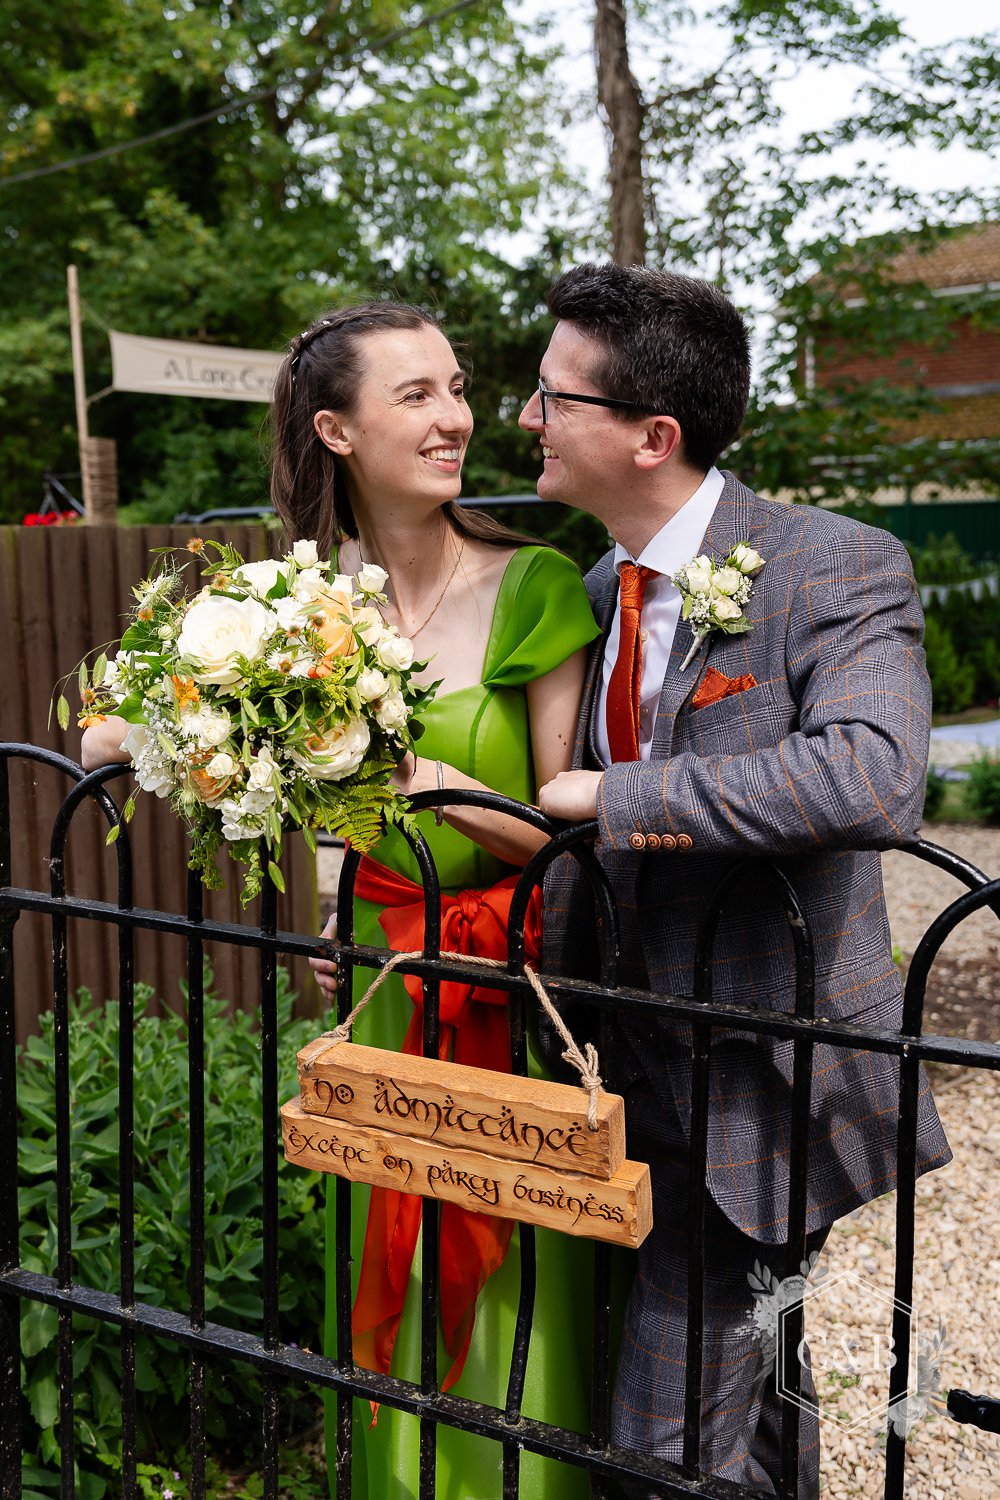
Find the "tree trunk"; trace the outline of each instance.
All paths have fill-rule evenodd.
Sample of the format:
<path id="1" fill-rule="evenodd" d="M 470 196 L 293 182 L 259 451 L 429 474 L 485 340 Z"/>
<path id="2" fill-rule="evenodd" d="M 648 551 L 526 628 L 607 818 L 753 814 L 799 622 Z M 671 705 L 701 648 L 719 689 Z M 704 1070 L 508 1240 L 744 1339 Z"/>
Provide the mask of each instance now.
<path id="1" fill-rule="evenodd" d="M 595 29 L 595 53 L 599 104 L 604 114 L 610 135 L 609 172 L 612 257 L 619 264 L 643 264 L 646 252 L 646 235 L 642 165 L 642 131 L 644 108 L 639 88 L 630 70 L 627 41 L 625 0 L 596 0 Z"/>

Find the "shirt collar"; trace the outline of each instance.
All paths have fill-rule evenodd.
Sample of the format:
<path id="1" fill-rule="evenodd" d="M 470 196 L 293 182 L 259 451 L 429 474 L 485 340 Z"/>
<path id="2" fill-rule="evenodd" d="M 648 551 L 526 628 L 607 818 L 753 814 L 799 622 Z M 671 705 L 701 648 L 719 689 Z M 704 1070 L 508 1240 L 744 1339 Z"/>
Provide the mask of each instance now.
<path id="1" fill-rule="evenodd" d="M 616 544 L 613 563 L 616 574 L 620 573 L 623 562 L 635 562 L 669 578 L 696 555 L 707 531 L 724 486 L 724 480 L 720 471 L 713 465 L 695 492 L 650 540 L 637 559 L 621 543 Z"/>

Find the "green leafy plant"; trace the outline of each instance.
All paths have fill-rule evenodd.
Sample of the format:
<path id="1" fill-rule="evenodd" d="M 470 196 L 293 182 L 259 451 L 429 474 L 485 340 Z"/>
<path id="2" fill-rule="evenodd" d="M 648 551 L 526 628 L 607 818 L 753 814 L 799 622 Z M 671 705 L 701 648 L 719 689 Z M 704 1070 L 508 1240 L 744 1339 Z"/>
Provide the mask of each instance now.
<path id="1" fill-rule="evenodd" d="M 232 1328 L 259 1331 L 261 1316 L 261 1061 L 257 1023 L 246 1013 L 227 1014 L 227 1002 L 208 992 L 205 1003 L 206 1190 L 205 1194 L 206 1316 Z M 137 984 L 135 1029 L 135 1278 L 137 1299 L 185 1313 L 189 1310 L 190 1229 L 187 1026 L 175 1013 L 146 1015 L 151 989 Z M 99 1004 L 83 989 L 70 1006 L 73 1276 L 81 1285 L 117 1292 L 120 1266 L 118 1003 Z M 46 1013 L 18 1062 L 21 1265 L 32 1272 L 56 1274 L 54 1018 Z M 79 1315 L 74 1318 L 74 1397 L 81 1500 L 99 1500 L 109 1492 L 121 1436 L 119 1340 L 116 1328 Z M 306 1347 L 318 1344 L 323 1302 L 321 1178 L 279 1163 L 280 1312 L 282 1337 Z M 22 1313 L 22 1388 L 26 1395 L 25 1435 L 30 1493 L 42 1497 L 59 1480 L 57 1318 L 54 1308 L 31 1302 Z M 170 1341 L 139 1337 L 136 1355 L 140 1456 L 146 1460 L 184 1452 L 188 1427 L 188 1354 Z M 224 1457 L 233 1433 L 259 1428 L 258 1378 L 247 1368 L 233 1363 L 212 1384 L 206 1424 L 213 1450 Z M 290 1019 L 294 997 L 284 971 L 279 971 L 278 1015 L 282 1098 L 296 1092 L 296 1053 L 322 1026 L 314 1019 Z M 282 1403 L 289 1430 L 314 1422 L 316 1404 L 303 1397 Z"/>
<path id="2" fill-rule="evenodd" d="M 972 811 L 979 814 L 987 823 L 995 824 L 1000 823 L 1000 756 L 988 755 L 979 758 L 970 765 L 967 787 L 967 801 Z"/>
<path id="3" fill-rule="evenodd" d="M 947 784 L 945 780 L 933 766 L 927 773 L 926 790 L 923 815 L 925 819 L 931 821 L 938 817 L 945 799 Z"/>

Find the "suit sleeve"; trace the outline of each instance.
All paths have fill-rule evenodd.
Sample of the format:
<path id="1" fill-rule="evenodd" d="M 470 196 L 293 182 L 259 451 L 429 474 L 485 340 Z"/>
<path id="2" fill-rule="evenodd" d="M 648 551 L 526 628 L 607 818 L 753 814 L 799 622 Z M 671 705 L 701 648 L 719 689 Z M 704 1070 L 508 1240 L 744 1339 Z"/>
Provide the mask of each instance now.
<path id="1" fill-rule="evenodd" d="M 775 745 L 732 756 L 700 757 L 685 751 L 664 760 L 615 764 L 603 775 L 598 794 L 599 847 L 627 850 L 630 833 L 688 834 L 695 849 L 741 854 L 792 854 L 824 848 L 884 848 L 918 837 L 926 782 L 931 696 L 922 647 L 923 618 L 906 550 L 891 535 L 868 527 L 841 526 L 801 552 L 790 578 L 785 636 L 785 671 L 798 714 L 797 726 Z M 773 629 L 773 619 L 758 629 Z"/>

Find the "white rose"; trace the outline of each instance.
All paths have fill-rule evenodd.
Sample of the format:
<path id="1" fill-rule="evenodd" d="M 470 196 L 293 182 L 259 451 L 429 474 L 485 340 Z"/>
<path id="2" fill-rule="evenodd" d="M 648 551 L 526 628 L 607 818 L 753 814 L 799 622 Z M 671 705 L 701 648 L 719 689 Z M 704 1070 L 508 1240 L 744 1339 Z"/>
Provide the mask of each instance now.
<path id="1" fill-rule="evenodd" d="M 686 582 L 688 591 L 697 594 L 707 594 L 711 588 L 712 576 L 712 564 L 707 558 L 699 558 L 685 568 Z"/>
<path id="2" fill-rule="evenodd" d="M 274 614 L 255 599 L 236 600 L 225 596 L 214 596 L 192 606 L 185 616 L 177 644 L 179 656 L 194 663 L 194 679 L 203 684 L 231 685 L 241 680 L 241 672 L 235 661 L 239 655 L 253 661 L 259 657 L 267 640 L 277 624 Z"/>
<path id="3" fill-rule="evenodd" d="M 295 598 L 305 605 L 315 599 L 319 590 L 325 583 L 321 570 L 317 567 L 310 567 L 300 572 L 295 581 L 294 590 Z"/>
<path id="4" fill-rule="evenodd" d="M 336 725 L 324 735 L 314 735 L 306 742 L 305 751 L 294 749 L 289 750 L 289 758 L 304 771 L 316 780 L 340 780 L 355 771 L 362 763 L 370 741 L 368 726 L 360 718 L 351 718 L 345 723 Z"/>
<path id="5" fill-rule="evenodd" d="M 354 624 L 365 645 L 372 647 L 377 647 L 387 630 L 383 619 L 377 608 L 370 606 L 362 606 L 354 610 Z"/>
<path id="6" fill-rule="evenodd" d="M 309 601 L 300 598 L 296 592 L 295 597 L 285 597 L 274 602 L 274 611 L 281 629 L 288 633 L 304 629 L 310 616 Z"/>
<path id="7" fill-rule="evenodd" d="M 202 704 L 196 709 L 183 715 L 183 730 L 196 738 L 200 748 L 209 749 L 220 745 L 230 736 L 232 723 L 229 713 L 224 709 L 214 709 Z"/>
<path id="8" fill-rule="evenodd" d="M 204 769 L 213 780 L 221 781 L 232 777 L 236 770 L 236 760 L 226 752 L 220 752 L 213 756 Z"/>
<path id="9" fill-rule="evenodd" d="M 391 692 L 385 696 L 379 704 L 376 711 L 376 719 L 380 726 L 388 733 L 393 733 L 405 726 L 408 716 L 407 706 L 400 692 Z"/>
<path id="10" fill-rule="evenodd" d="M 739 569 L 733 566 L 725 566 L 716 571 L 713 581 L 713 588 L 720 595 L 731 596 L 737 592 L 743 580 L 743 574 Z"/>
<path id="11" fill-rule="evenodd" d="M 318 549 L 315 540 L 300 539 L 294 543 L 291 556 L 296 565 L 301 569 L 314 567 L 318 561 Z"/>
<path id="12" fill-rule="evenodd" d="M 266 789 L 273 789 L 272 785 L 275 768 L 274 762 L 268 749 L 265 746 L 251 762 L 248 770 L 247 783 L 249 788 L 255 791 L 260 791 Z"/>
<path id="13" fill-rule="evenodd" d="M 738 605 L 731 599 L 724 596 L 718 596 L 712 599 L 711 608 L 711 613 L 714 619 L 720 623 L 732 621 L 740 617 L 741 611 Z"/>
<path id="14" fill-rule="evenodd" d="M 233 578 L 263 597 L 267 595 L 277 582 L 279 578 L 284 576 L 284 565 L 277 560 L 266 559 L 256 562 L 243 564 L 233 571 Z"/>
<path id="15" fill-rule="evenodd" d="M 388 578 L 388 572 L 375 564 L 364 564 L 357 576 L 357 584 L 363 594 L 380 594 Z"/>
<path id="16" fill-rule="evenodd" d="M 373 701 L 383 696 L 389 688 L 389 679 L 376 668 L 366 668 L 359 676 L 357 686 L 360 697 L 365 701 Z"/>
<path id="17" fill-rule="evenodd" d="M 324 585 L 329 593 L 346 596 L 347 600 L 352 600 L 356 592 L 354 579 L 351 575 L 337 574 Z"/>
<path id="18" fill-rule="evenodd" d="M 744 575 L 751 576 L 758 572 L 764 565 L 764 560 L 758 552 L 750 547 L 745 543 L 740 543 L 733 550 L 731 557 L 732 563 Z"/>
<path id="19" fill-rule="evenodd" d="M 387 631 L 376 648 L 376 654 L 381 664 L 391 670 L 400 671 L 408 669 L 412 663 L 414 654 L 412 643 L 409 639 Z"/>

